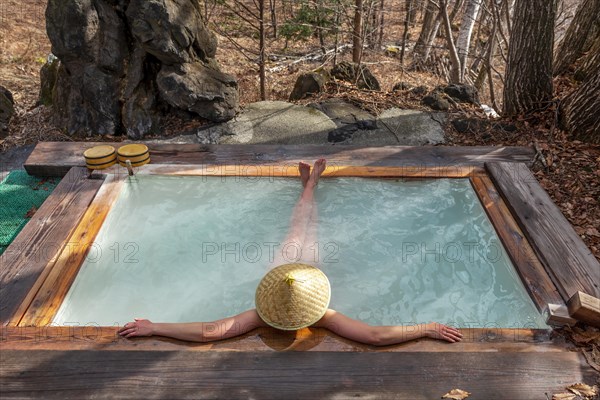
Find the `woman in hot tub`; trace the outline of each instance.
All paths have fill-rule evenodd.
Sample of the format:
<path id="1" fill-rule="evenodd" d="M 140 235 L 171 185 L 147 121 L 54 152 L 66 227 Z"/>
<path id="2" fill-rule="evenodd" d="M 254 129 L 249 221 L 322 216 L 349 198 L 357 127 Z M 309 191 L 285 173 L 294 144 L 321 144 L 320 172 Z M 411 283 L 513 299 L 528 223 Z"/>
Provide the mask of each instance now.
<path id="1" fill-rule="evenodd" d="M 280 265 L 268 272 L 258 285 L 255 298 L 256 308 L 246 311 L 234 316 L 211 322 L 173 323 L 157 323 L 144 319 L 137 319 L 124 325 L 119 331 L 120 335 L 128 338 L 155 335 L 169 337 L 187 341 L 202 342 L 221 340 L 244 334 L 256 328 L 269 326 L 283 330 L 296 330 L 308 327 L 326 328 L 340 336 L 359 342 L 379 346 L 395 344 L 425 337 L 453 342 L 461 341 L 462 335 L 458 329 L 435 322 L 406 326 L 372 326 L 360 321 L 352 319 L 340 313 L 328 308 L 331 292 L 329 282 L 325 274 L 319 269 L 305 262 Z M 307 248 L 306 244 L 314 243 L 317 210 L 313 195 L 321 174 L 325 171 L 326 163 L 324 159 L 319 159 L 315 163 L 311 173 L 309 164 L 299 163 L 299 169 L 303 191 L 294 209 L 291 220 L 291 228 L 286 238 L 286 243 L 294 242 L 300 245 L 300 249 Z M 281 255 L 274 264 L 281 264 Z"/>

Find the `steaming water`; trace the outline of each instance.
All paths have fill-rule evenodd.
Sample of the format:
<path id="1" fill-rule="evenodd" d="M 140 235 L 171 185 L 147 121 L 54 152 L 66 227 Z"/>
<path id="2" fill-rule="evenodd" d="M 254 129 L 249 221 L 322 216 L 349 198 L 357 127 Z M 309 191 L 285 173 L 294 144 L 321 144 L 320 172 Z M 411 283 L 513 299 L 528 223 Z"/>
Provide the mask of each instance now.
<path id="1" fill-rule="evenodd" d="M 190 177 L 138 176 L 127 183 L 101 229 L 75 281 L 54 320 L 58 324 L 122 324 L 137 317 L 166 322 L 209 321 L 235 314 L 254 307 L 254 289 L 277 253 L 292 263 L 299 256 L 296 245 L 283 243 L 293 207 L 300 193 L 299 180 L 290 178 Z M 371 324 L 382 325 L 436 321 L 467 327 L 546 327 L 520 280 L 467 179 L 387 180 L 352 178 L 323 178 L 314 196 L 319 210 L 317 240 L 307 244 L 302 257 L 320 266 L 329 277 L 332 287 L 332 298 L 330 307 Z"/>

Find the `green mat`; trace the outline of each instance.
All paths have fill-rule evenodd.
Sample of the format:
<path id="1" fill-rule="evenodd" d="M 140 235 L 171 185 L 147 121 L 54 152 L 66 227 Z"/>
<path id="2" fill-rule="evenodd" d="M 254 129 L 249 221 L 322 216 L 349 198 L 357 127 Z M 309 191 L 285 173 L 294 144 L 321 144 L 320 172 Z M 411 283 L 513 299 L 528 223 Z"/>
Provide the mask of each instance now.
<path id="1" fill-rule="evenodd" d="M 7 177 L 0 184 L 0 254 L 2 254 L 8 246 L 14 239 L 35 212 L 52 192 L 58 183 L 60 179 L 56 178 L 48 178 L 31 176 L 21 169 L 16 171 L 11 171 Z"/>

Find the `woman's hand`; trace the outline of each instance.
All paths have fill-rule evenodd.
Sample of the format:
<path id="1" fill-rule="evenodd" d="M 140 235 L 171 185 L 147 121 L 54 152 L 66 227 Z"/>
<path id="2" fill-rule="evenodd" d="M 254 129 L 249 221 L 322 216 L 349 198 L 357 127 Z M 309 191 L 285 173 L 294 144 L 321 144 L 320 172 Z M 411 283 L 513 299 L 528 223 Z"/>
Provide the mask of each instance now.
<path id="1" fill-rule="evenodd" d="M 134 322 L 128 322 L 118 331 L 119 335 L 126 337 L 126 338 L 140 336 L 151 336 L 154 334 L 154 330 L 153 323 L 146 319 L 135 319 Z"/>
<path id="2" fill-rule="evenodd" d="M 458 329 L 438 323 L 432 322 L 426 325 L 426 335 L 431 338 L 435 339 L 444 340 L 452 343 L 457 342 L 462 340 L 462 335 Z"/>

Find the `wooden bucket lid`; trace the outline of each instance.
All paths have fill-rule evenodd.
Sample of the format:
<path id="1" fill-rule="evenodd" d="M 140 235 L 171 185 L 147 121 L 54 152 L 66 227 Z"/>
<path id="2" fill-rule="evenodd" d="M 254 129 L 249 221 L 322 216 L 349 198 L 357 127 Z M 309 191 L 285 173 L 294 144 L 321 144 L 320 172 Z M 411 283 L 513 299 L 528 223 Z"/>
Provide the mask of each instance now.
<path id="1" fill-rule="evenodd" d="M 118 150 L 118 154 L 119 156 L 128 157 L 133 157 L 140 156 L 147 153 L 148 152 L 148 148 L 146 145 L 142 144 L 130 144 L 122 146 Z"/>
<path id="2" fill-rule="evenodd" d="M 84 151 L 84 156 L 87 160 L 91 160 L 105 158 L 111 156 L 115 151 L 115 147 L 108 145 L 100 145 L 88 149 Z"/>

